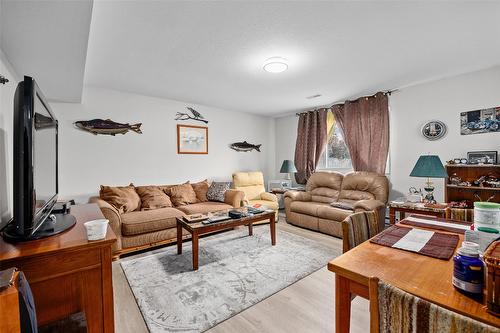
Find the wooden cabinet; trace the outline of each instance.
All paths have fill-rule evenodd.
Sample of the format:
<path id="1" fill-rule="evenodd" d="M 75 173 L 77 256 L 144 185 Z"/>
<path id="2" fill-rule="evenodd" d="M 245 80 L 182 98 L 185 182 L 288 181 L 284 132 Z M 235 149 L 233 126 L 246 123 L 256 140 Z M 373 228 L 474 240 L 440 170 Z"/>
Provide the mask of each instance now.
<path id="1" fill-rule="evenodd" d="M 492 175 L 496 177 L 500 177 L 500 165 L 462 165 L 446 165 L 446 169 L 448 176 L 445 180 L 445 202 L 467 200 L 472 202 L 477 201 L 486 201 L 490 198 L 492 198 L 488 201 L 500 203 L 500 188 L 472 186 L 464 186 L 454 185 L 450 183 L 450 177 L 456 176 L 460 177 L 462 181 L 467 181 L 471 182 L 484 175 Z"/>
<path id="2" fill-rule="evenodd" d="M 32 290 L 35 302 L 38 324 L 43 325 L 66 317 L 77 312 L 84 312 L 89 332 L 114 332 L 114 324 L 112 273 L 112 253 L 111 246 L 116 240 L 116 236 L 108 225 L 106 238 L 98 241 L 88 241 L 83 223 L 90 220 L 104 218 L 100 210 L 96 204 L 71 206 L 71 214 L 77 218 L 76 225 L 63 233 L 43 239 L 12 244 L 0 239 L 0 270 L 10 267 L 15 267 L 24 272 Z"/>

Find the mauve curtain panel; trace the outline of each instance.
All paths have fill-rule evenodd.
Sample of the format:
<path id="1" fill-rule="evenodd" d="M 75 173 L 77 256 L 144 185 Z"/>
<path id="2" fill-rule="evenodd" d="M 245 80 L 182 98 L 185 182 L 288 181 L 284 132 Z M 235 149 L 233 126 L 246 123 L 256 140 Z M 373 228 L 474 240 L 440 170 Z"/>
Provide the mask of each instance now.
<path id="1" fill-rule="evenodd" d="M 350 153 L 352 164 L 355 171 L 369 171 L 384 174 L 385 172 L 389 146 L 389 117 L 388 96 L 383 93 L 379 93 L 370 97 L 363 97 L 353 101 L 347 101 L 346 103 L 332 106 L 333 113 L 343 132 L 345 141 Z"/>
<path id="2" fill-rule="evenodd" d="M 297 169 L 295 177 L 298 184 L 305 184 L 310 176 L 315 172 L 317 164 L 326 146 L 327 140 L 327 109 L 319 109 L 321 110 L 312 111 L 300 114 L 299 119 L 297 133 L 297 137 L 294 162 Z"/>

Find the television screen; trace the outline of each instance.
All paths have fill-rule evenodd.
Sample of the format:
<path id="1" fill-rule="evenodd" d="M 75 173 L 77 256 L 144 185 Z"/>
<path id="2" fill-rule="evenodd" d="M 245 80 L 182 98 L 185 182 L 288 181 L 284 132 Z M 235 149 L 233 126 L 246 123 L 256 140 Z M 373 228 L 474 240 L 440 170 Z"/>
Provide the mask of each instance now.
<path id="1" fill-rule="evenodd" d="M 37 93 L 34 99 L 34 128 L 33 153 L 34 191 L 35 209 L 34 213 L 36 217 L 43 212 L 39 211 L 46 206 L 57 193 L 57 126 L 56 122 L 52 117 L 45 105 Z"/>
<path id="2" fill-rule="evenodd" d="M 32 239 L 49 235 L 55 224 L 51 223 L 44 224 L 45 220 L 50 216 L 53 206 L 57 199 L 58 193 L 58 184 L 57 180 L 58 168 L 57 154 L 58 134 L 58 123 L 48 103 L 33 78 L 25 76 L 23 81 L 18 84 L 14 98 L 13 165 L 13 219 L 3 232 L 3 236 L 15 241 Z"/>

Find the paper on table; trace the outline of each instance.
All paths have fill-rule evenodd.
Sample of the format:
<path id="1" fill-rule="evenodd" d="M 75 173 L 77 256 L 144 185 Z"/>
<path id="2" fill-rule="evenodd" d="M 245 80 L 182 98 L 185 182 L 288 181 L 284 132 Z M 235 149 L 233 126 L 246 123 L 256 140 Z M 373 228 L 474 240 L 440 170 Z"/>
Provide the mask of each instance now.
<path id="1" fill-rule="evenodd" d="M 456 229 L 465 230 L 470 230 L 470 226 L 454 223 L 449 223 L 447 222 L 445 223 L 437 221 L 433 221 L 428 219 L 419 218 L 412 216 L 409 217 L 405 219 L 407 220 L 417 222 L 425 224 L 440 226 L 448 226 Z"/>
<path id="2" fill-rule="evenodd" d="M 417 229 L 412 229 L 404 236 L 391 247 L 412 251 L 418 252 L 424 247 L 434 234 L 434 232 L 425 230 Z"/>

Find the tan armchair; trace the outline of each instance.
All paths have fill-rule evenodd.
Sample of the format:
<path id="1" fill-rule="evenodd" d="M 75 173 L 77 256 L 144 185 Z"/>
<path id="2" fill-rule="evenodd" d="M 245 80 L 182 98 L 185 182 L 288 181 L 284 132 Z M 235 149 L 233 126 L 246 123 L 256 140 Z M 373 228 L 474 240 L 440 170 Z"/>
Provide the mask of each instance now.
<path id="1" fill-rule="evenodd" d="M 250 205 L 260 204 L 276 211 L 276 219 L 278 216 L 278 208 L 279 210 L 278 198 L 274 194 L 266 192 L 264 184 L 264 178 L 262 172 L 237 172 L 232 175 L 234 188 L 245 193 L 244 203 Z"/>

